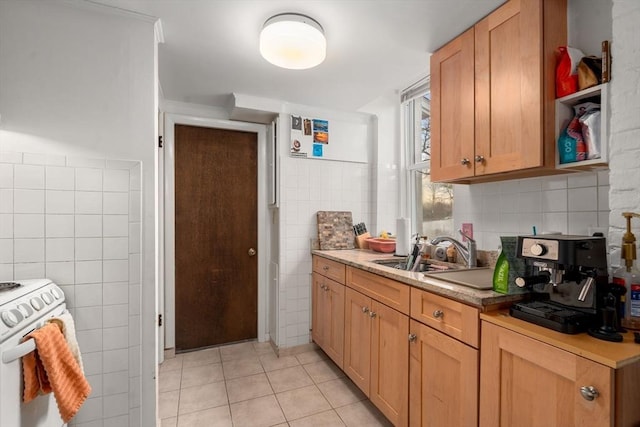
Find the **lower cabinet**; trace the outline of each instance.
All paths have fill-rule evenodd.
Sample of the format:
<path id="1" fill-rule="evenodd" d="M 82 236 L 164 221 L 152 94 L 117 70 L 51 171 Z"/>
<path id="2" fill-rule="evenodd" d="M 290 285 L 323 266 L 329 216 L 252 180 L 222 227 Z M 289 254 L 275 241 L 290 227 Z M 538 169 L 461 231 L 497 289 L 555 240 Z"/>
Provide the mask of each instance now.
<path id="1" fill-rule="evenodd" d="M 410 328 L 410 357 L 409 390 L 410 426 L 415 427 L 470 426 L 478 426 L 478 350 L 416 321 L 411 319 Z"/>
<path id="2" fill-rule="evenodd" d="M 343 369 L 344 333 L 344 328 L 345 286 L 335 281 L 314 272 L 313 275 L 312 294 L 312 338 L 339 367 Z"/>
<path id="3" fill-rule="evenodd" d="M 480 427 L 517 426 L 523 427 L 536 426 L 555 427 L 578 426 L 613 426 L 614 369 L 561 349 L 487 322 L 482 322 L 480 410 Z"/>
<path id="4" fill-rule="evenodd" d="M 408 371 L 409 349 L 407 343 L 409 328 L 409 317 L 359 292 L 347 287 L 345 297 L 345 324 L 344 371 L 352 380 L 369 398 L 374 405 L 397 427 L 408 425 Z"/>

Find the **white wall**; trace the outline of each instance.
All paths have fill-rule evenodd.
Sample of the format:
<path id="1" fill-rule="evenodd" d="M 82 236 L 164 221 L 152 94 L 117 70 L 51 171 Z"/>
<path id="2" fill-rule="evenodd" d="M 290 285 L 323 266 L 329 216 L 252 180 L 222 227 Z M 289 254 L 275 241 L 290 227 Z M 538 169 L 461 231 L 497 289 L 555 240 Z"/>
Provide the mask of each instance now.
<path id="1" fill-rule="evenodd" d="M 372 179 L 373 191 L 372 197 L 373 215 L 370 231 L 378 233 L 383 230 L 395 232 L 396 220 L 400 216 L 409 217 L 411 215 L 402 208 L 406 206 L 402 182 L 403 175 L 401 171 L 405 163 L 402 159 L 400 119 L 400 100 L 397 93 L 392 93 L 380 97 L 362 107 L 360 111 L 373 114 L 377 117 L 377 133 L 374 145 L 374 154 L 372 163 L 373 171 Z"/>
<path id="2" fill-rule="evenodd" d="M 613 21 L 612 64 L 611 94 L 610 149 L 610 187 L 609 202 L 611 211 L 610 215 L 609 244 L 619 247 L 625 227 L 625 221 L 621 214 L 628 211 L 640 213 L 640 84 L 640 45 L 637 34 L 638 24 L 640 17 L 640 2 L 633 0 L 614 0 L 612 14 Z M 633 233 L 640 239 L 640 219 L 632 219 Z M 612 254 L 612 262 L 616 262 L 620 257 Z"/>
<path id="3" fill-rule="evenodd" d="M 367 115 L 323 110 L 297 105 L 286 105 L 280 117 L 280 141 L 286 141 L 279 146 L 280 162 L 280 213 L 279 264 L 280 276 L 278 298 L 279 302 L 278 325 L 275 341 L 279 347 L 289 347 L 310 343 L 311 311 L 311 264 L 310 241 L 317 238 L 317 210 L 351 211 L 354 223 L 364 222 L 369 226 L 373 221 L 372 207 L 373 194 L 372 187 L 372 168 L 370 164 L 339 161 L 298 158 L 289 157 L 289 130 L 291 126 L 290 115 L 294 113 L 312 117 L 321 117 L 329 120 L 329 127 L 333 118 L 356 123 L 367 123 L 371 118 Z M 365 145 L 371 150 L 374 146 L 370 139 Z"/>
<path id="4" fill-rule="evenodd" d="M 155 374 L 156 370 L 155 353 L 156 332 L 155 321 L 155 184 L 156 98 L 154 25 L 89 3 L 58 0 L 41 1 L 25 0 L 0 1 L 0 151 L 39 153 L 46 157 L 65 156 L 69 158 L 126 159 L 138 161 L 142 163 L 142 277 L 141 302 L 142 308 L 141 351 L 126 362 L 130 367 L 141 366 L 142 392 L 128 402 L 131 409 L 126 420 L 119 418 L 118 425 L 145 426 L 155 425 Z M 97 420 L 90 425 L 103 425 L 102 420 L 113 416 L 108 407 L 96 405 L 92 410 Z M 103 356 L 102 364 L 110 360 Z M 100 344 L 104 353 L 104 340 Z"/>

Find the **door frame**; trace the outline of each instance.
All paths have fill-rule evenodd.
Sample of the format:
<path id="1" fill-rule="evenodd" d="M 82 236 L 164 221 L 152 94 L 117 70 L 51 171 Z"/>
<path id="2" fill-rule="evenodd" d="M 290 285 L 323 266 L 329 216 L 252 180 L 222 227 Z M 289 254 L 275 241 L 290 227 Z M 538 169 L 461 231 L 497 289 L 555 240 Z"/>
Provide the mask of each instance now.
<path id="1" fill-rule="evenodd" d="M 258 313 L 257 338 L 260 343 L 270 340 L 267 329 L 268 307 L 267 265 L 268 261 L 267 250 L 269 246 L 268 237 L 267 181 L 266 177 L 267 165 L 267 129 L 266 125 L 169 113 L 165 113 L 164 128 L 163 159 L 163 176 L 159 181 L 163 186 L 159 191 L 163 194 L 164 208 L 160 210 L 158 219 L 160 227 L 164 232 L 164 239 L 160 240 L 163 266 L 164 276 L 164 307 L 159 307 L 163 309 L 164 343 L 165 349 L 175 349 L 175 179 L 175 124 L 212 128 L 250 132 L 257 134 L 257 145 L 258 163 L 257 168 L 258 240 L 257 245 L 258 251 Z"/>

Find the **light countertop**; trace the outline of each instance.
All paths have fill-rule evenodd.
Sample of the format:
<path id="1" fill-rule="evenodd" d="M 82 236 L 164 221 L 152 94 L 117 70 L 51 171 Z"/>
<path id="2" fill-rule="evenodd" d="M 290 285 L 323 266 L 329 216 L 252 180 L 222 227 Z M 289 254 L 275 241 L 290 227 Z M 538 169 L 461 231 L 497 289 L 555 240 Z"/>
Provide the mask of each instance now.
<path id="1" fill-rule="evenodd" d="M 423 272 L 411 272 L 377 264 L 373 261 L 389 259 L 404 260 L 404 257 L 396 257 L 391 254 L 380 253 L 365 249 L 353 249 L 351 250 L 313 250 L 312 254 L 345 264 L 354 267 L 418 288 L 470 305 L 480 308 L 484 311 L 513 302 L 521 300 L 523 295 L 505 295 L 489 290 L 480 290 L 438 279 L 437 274 L 427 275 Z"/>

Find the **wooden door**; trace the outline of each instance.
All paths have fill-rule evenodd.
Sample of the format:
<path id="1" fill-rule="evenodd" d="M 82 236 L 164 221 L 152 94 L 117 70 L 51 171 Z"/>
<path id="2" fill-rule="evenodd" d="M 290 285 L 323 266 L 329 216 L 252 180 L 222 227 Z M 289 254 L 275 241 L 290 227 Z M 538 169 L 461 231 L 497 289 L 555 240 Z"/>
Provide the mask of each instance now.
<path id="1" fill-rule="evenodd" d="M 430 58 L 431 83 L 431 181 L 446 181 L 474 176 L 474 31 L 470 29 L 434 53 Z"/>
<path id="2" fill-rule="evenodd" d="M 324 339 L 327 319 L 326 318 L 327 311 L 326 304 L 326 295 L 324 282 L 327 278 L 315 272 L 312 275 L 312 340 L 322 348 L 325 349 L 325 343 Z"/>
<path id="3" fill-rule="evenodd" d="M 480 389 L 480 427 L 514 426 L 527 427 L 561 427 L 576 426 L 604 427 L 613 425 L 613 389 L 614 373 L 613 369 L 517 333 L 486 322 L 482 322 Z M 591 386 L 597 389 L 599 396 L 590 401 L 582 397 L 580 390 L 584 386 Z"/>
<path id="4" fill-rule="evenodd" d="M 475 25 L 476 132 L 476 155 L 485 159 L 476 163 L 476 175 L 480 175 L 543 166 L 543 136 L 542 37 L 542 2 L 538 0 L 513 0 L 506 3 Z"/>
<path id="5" fill-rule="evenodd" d="M 369 315 L 371 308 L 371 299 L 356 291 L 346 287 L 345 298 L 345 334 L 344 363 L 343 370 L 360 389 L 369 397 L 371 352 L 371 320 Z"/>
<path id="6" fill-rule="evenodd" d="M 397 427 L 408 426 L 408 418 L 409 346 L 408 347 L 409 320 L 407 316 L 374 300 L 371 307 L 372 324 L 371 353 L 371 368 L 370 401 Z"/>
<path id="7" fill-rule="evenodd" d="M 180 125 L 175 126 L 175 266 L 176 350 L 186 350 L 257 338 L 257 256 L 250 254 L 257 246 L 257 137 L 255 133 Z"/>
<path id="8" fill-rule="evenodd" d="M 345 286 L 327 278 L 326 283 L 326 304 L 324 326 L 324 346 L 325 351 L 342 370 L 343 366 L 345 317 Z"/>
<path id="9" fill-rule="evenodd" d="M 411 320 L 410 332 L 417 336 L 410 345 L 410 426 L 415 427 L 431 427 L 448 426 L 455 427 L 476 426 L 478 422 L 478 351 L 452 338 L 418 322 Z"/>

